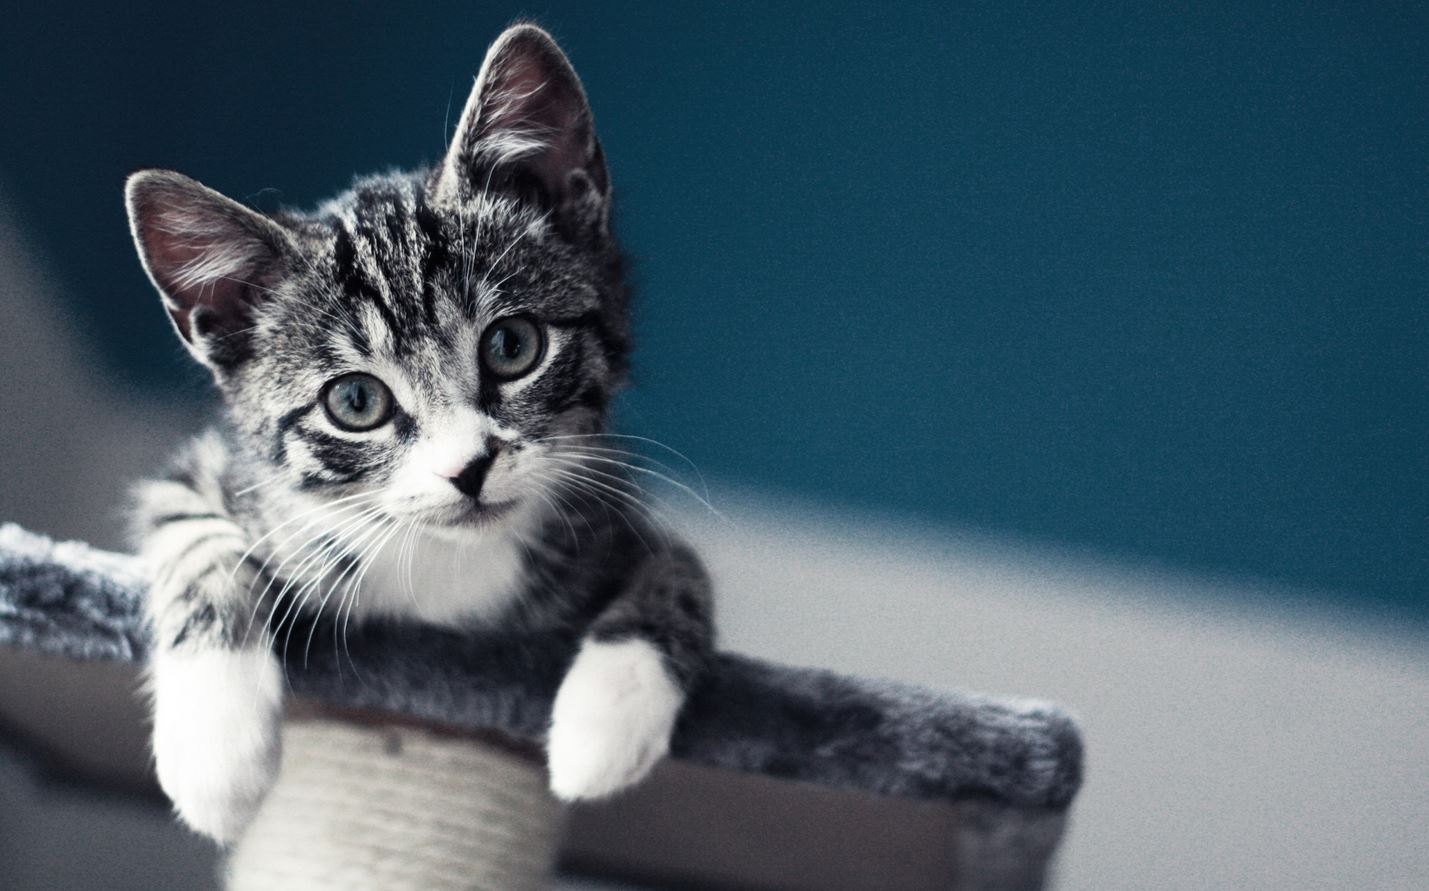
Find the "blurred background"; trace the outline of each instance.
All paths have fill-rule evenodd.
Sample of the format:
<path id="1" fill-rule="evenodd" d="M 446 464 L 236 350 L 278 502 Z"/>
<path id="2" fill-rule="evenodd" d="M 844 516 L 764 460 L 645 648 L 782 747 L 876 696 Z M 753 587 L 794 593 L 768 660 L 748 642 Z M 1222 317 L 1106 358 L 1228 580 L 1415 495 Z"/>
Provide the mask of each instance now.
<path id="1" fill-rule="evenodd" d="M 533 17 L 556 34 L 587 84 L 618 194 L 618 228 L 637 265 L 636 384 L 619 405 L 620 427 L 678 448 L 700 469 L 727 523 L 678 502 L 720 580 L 726 646 L 764 656 L 926 684 L 1056 699 L 1084 720 L 1089 774 L 1058 864 L 1061 888 L 1399 888 L 1429 885 L 1429 483 L 1429 8 L 1422 4 L 851 4 L 476 3 L 126 4 L 94 8 L 10 0 L 0 32 L 0 275 L 0 520 L 119 547 L 121 493 L 213 410 L 205 379 L 176 341 L 132 251 L 119 194 L 124 175 L 142 166 L 172 167 L 264 209 L 313 205 L 360 173 L 438 159 L 488 43 L 514 17 Z M 168 824 L 144 774 L 144 744 L 130 674 L 0 655 L 0 887 L 204 888 L 213 885 L 213 852 Z M 136 796 L 51 779 L 131 775 Z"/>

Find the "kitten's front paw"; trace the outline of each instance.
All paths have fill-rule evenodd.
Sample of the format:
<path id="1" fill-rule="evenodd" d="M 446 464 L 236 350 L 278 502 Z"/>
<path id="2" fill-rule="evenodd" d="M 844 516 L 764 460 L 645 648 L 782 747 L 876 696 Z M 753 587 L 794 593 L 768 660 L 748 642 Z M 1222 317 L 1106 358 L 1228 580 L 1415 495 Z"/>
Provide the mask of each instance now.
<path id="1" fill-rule="evenodd" d="M 563 682 L 555 700 L 547 747 L 552 791 L 564 800 L 592 799 L 610 795 L 642 779 L 668 750 L 669 738 L 684 697 L 666 669 L 661 654 L 650 643 L 638 639 L 612 643 L 586 642 Z"/>
<path id="2" fill-rule="evenodd" d="M 253 817 L 276 776 L 280 752 L 278 731 L 281 703 L 281 673 L 275 659 L 266 650 L 214 650 L 158 653 L 152 668 L 154 707 L 153 743 L 158 780 L 185 824 L 219 842 L 233 841 Z"/>

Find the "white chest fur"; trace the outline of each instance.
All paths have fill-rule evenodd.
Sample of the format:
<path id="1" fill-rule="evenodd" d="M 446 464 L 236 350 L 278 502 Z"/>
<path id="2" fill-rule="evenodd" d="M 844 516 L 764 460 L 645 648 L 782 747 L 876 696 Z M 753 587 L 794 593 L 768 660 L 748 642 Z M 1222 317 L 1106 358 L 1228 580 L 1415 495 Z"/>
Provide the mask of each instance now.
<path id="1" fill-rule="evenodd" d="M 360 614 L 410 617 L 435 624 L 462 624 L 495 620 L 519 593 L 525 552 L 516 534 L 504 531 L 450 537 L 417 531 L 410 536 L 397 535 L 374 554 L 360 584 L 356 611 Z"/>
<path id="2" fill-rule="evenodd" d="M 318 609 L 331 615 L 350 608 L 353 615 L 412 618 L 433 624 L 466 625 L 496 620 L 520 592 L 526 551 L 515 529 L 495 529 L 482 532 L 442 533 L 414 529 L 390 535 L 375 550 L 362 539 L 317 555 L 279 545 L 269 562 L 279 576 L 287 579 L 281 599 L 301 602 L 304 609 Z M 329 557 L 334 553 L 361 556 L 358 564 Z"/>

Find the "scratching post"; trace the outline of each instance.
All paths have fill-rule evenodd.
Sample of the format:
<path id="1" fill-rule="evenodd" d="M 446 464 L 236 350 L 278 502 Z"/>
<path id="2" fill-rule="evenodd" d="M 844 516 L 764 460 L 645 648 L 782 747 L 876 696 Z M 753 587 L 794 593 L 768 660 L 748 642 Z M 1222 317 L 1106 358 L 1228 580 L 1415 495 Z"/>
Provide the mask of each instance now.
<path id="1" fill-rule="evenodd" d="M 226 866 L 228 891 L 453 891 L 540 891 L 549 887 L 558 847 L 561 809 L 547 791 L 544 768 L 534 757 L 493 740 L 436 731 L 403 723 L 376 723 L 324 713 L 290 717 L 283 729 L 284 754 L 280 777 L 246 833 L 232 850 Z"/>
<path id="2" fill-rule="evenodd" d="M 545 887 L 564 819 L 570 821 L 559 852 L 564 865 L 665 886 L 725 888 L 766 887 L 797 891 L 948 891 L 1018 891 L 1042 888 L 1082 777 L 1082 740 L 1075 720 L 1051 703 L 943 692 L 719 653 L 692 694 L 674 731 L 670 762 L 657 768 L 650 782 L 596 810 L 574 806 L 565 817 L 547 794 L 540 748 L 555 694 L 579 642 L 551 635 L 485 634 L 401 623 L 355 626 L 342 649 L 329 629 L 284 668 L 297 702 L 285 728 L 284 770 L 248 835 L 235 846 L 230 862 L 230 888 L 490 888 L 505 891 Z M 150 638 L 140 607 L 145 582 L 131 558 L 49 540 L 8 525 L 0 528 L 0 642 L 72 658 L 143 662 Z"/>

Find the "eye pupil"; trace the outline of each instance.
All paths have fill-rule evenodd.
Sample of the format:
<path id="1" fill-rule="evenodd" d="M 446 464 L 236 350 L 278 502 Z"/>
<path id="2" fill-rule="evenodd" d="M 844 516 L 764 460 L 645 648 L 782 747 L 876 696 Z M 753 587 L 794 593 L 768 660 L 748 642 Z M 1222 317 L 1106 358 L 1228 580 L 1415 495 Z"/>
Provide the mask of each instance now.
<path id="1" fill-rule="evenodd" d="M 523 344 L 519 336 L 507 328 L 499 328 L 493 334 L 493 345 L 495 350 L 503 359 L 514 360 L 518 358 L 522 350 Z"/>

